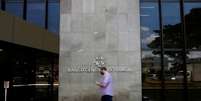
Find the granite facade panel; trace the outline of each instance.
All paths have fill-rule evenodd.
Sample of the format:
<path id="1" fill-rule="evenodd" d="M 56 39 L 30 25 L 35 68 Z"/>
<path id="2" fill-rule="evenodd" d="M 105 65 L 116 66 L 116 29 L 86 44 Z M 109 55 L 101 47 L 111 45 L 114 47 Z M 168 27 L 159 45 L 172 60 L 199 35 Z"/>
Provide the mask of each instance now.
<path id="1" fill-rule="evenodd" d="M 96 101 L 100 100 L 100 95 L 98 91 L 98 87 L 96 87 L 95 83 L 99 78 L 100 76 L 94 64 L 95 58 L 99 56 L 102 56 L 106 65 L 111 71 L 113 77 L 114 85 L 114 101 L 141 101 L 141 79 L 140 36 L 140 30 L 139 1 L 137 0 L 72 0 L 70 5 L 64 2 L 61 7 L 61 14 L 60 51 L 60 72 L 59 101 Z M 90 71 L 86 71 L 85 68 L 90 69 Z M 72 71 L 77 70 L 79 71 Z"/>

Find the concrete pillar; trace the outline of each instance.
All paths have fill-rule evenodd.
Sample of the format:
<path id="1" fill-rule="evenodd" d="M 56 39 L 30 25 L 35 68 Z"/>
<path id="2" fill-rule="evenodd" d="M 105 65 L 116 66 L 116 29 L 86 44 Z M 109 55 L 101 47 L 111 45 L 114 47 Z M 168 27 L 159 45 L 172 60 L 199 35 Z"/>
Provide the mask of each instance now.
<path id="1" fill-rule="evenodd" d="M 141 101 L 141 77 L 140 36 L 140 27 L 139 4 L 139 0 L 61 0 L 61 4 L 60 43 L 60 62 L 59 77 L 60 81 L 59 92 L 59 101 L 100 101 L 100 96 L 98 91 L 98 87 L 94 84 L 99 78 L 99 72 L 91 70 L 96 68 L 94 62 L 96 57 L 103 57 L 103 60 L 108 68 L 112 68 L 113 70 L 111 73 L 113 77 L 114 93 L 114 101 Z"/>

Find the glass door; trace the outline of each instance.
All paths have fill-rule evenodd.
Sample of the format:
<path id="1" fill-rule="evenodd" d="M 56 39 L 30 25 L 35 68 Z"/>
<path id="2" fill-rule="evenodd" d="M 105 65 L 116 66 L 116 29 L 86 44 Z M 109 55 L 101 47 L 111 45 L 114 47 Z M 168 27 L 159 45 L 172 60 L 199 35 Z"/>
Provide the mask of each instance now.
<path id="1" fill-rule="evenodd" d="M 15 54 L 13 57 L 12 75 L 12 79 L 11 84 L 12 84 L 11 93 L 10 91 L 11 96 L 9 100 L 10 101 L 18 100 L 23 101 L 33 101 L 35 93 L 35 87 L 30 84 L 34 84 L 35 80 L 35 67 L 34 60 L 31 55 L 28 58 L 28 54 L 27 54 L 23 52 L 18 52 L 18 54 Z"/>

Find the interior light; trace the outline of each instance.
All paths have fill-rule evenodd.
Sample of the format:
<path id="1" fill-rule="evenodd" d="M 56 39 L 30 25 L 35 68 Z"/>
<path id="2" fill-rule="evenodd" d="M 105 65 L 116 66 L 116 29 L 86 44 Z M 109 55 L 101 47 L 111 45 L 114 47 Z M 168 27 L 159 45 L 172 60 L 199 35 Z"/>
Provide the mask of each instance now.
<path id="1" fill-rule="evenodd" d="M 0 49 L 0 52 L 4 51 L 2 50 L 4 49 Z"/>

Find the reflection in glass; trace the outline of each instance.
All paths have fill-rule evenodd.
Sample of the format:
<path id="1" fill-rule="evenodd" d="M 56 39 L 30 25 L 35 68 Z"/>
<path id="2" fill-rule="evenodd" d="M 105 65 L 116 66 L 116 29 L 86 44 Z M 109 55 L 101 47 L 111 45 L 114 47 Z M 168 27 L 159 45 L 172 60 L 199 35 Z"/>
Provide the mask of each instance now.
<path id="1" fill-rule="evenodd" d="M 27 19 L 30 23 L 43 28 L 45 27 L 45 12 L 46 14 L 45 0 L 27 0 Z M 47 13 L 48 13 L 47 17 L 48 21 L 48 31 L 52 32 L 56 35 L 58 35 L 59 31 L 59 27 L 60 9 L 60 0 L 48 0 L 48 8 Z M 9 14 L 22 18 L 23 14 L 23 12 L 24 0 L 5 0 L 6 2 L 5 1 L 6 12 Z M 1 7 L 1 0 L 0 1 L 0 9 Z"/>
<path id="2" fill-rule="evenodd" d="M 27 11 L 27 20 L 33 24 L 38 25 L 36 26 L 44 27 L 45 25 L 45 4 L 44 0 L 28 0 L 27 3 L 27 8 L 28 6 Z"/>
<path id="3" fill-rule="evenodd" d="M 165 96 L 166 96 L 164 100 L 169 101 L 183 101 L 187 99 L 183 96 L 184 92 L 184 76 L 187 75 L 188 95 L 191 101 L 199 101 L 200 99 L 201 91 L 200 87 L 201 87 L 200 79 L 201 75 L 200 62 L 201 64 L 201 40 L 200 42 L 201 36 L 201 30 L 200 32 L 201 26 L 201 0 L 199 0 L 192 2 L 189 0 L 185 0 L 185 5 L 184 10 L 185 12 L 186 32 L 187 39 L 185 40 L 187 43 L 186 59 L 187 61 L 187 72 L 185 75 L 183 71 L 184 69 L 182 65 L 184 61 L 183 56 L 185 55 L 183 51 L 183 33 L 181 33 L 181 24 L 180 8 L 179 1 L 173 0 L 165 0 L 162 4 L 162 11 L 163 15 L 161 15 L 163 19 L 164 49 L 164 61 L 165 75 L 164 73 L 165 79 Z M 160 58 L 157 59 L 156 57 L 159 57 L 160 53 L 159 46 L 160 48 L 160 35 L 159 37 L 160 30 L 152 27 L 158 22 L 158 17 L 155 22 L 150 23 L 150 22 L 146 20 L 153 18 L 149 15 L 156 15 L 154 12 L 148 11 L 152 14 L 144 14 L 145 11 L 142 8 L 154 8 L 150 6 L 148 7 L 142 7 L 143 4 L 153 4 L 153 3 L 157 4 L 157 1 L 147 2 L 151 0 L 142 0 L 141 5 L 141 16 L 142 21 L 141 22 L 142 54 L 143 90 L 143 96 L 147 96 L 151 99 L 155 101 L 160 101 L 156 97 L 161 95 L 158 93 L 152 94 L 158 91 L 158 89 L 152 85 L 148 84 L 147 81 L 151 81 L 153 84 L 154 82 L 157 87 L 156 83 L 160 79 L 157 77 L 160 77 L 157 72 L 161 68 L 160 63 Z M 153 28 L 152 32 L 156 33 L 154 38 L 146 44 L 144 44 L 144 41 L 146 34 L 144 30 L 149 30 L 145 28 L 144 29 L 144 25 L 149 25 L 149 29 Z M 148 54 L 147 50 L 149 50 L 149 57 L 145 56 L 145 54 Z M 162 85 L 158 85 L 159 88 Z M 148 19 L 143 19 L 146 17 Z"/>
<path id="4" fill-rule="evenodd" d="M 9 94 L 11 96 L 12 96 L 10 100 L 8 101 L 12 101 L 13 99 L 23 101 L 48 101 L 52 100 L 53 101 L 57 101 L 58 95 L 57 96 L 58 90 L 58 66 L 58 58 L 54 58 L 54 56 L 51 56 L 52 54 L 43 55 L 45 54 L 38 52 L 36 54 L 29 56 L 28 56 L 30 52 L 31 55 L 31 51 L 30 51 L 26 53 L 26 54 L 22 52 L 23 53 L 19 52 L 16 56 L 13 56 L 13 62 L 16 64 L 13 64 L 12 73 L 12 88 Z"/>
<path id="5" fill-rule="evenodd" d="M 6 0 L 6 12 L 8 12 L 13 15 L 20 17 L 22 17 L 23 13 L 23 0 Z"/>
<path id="6" fill-rule="evenodd" d="M 51 32 L 57 33 L 58 35 L 59 31 L 59 24 L 60 18 L 59 20 L 60 14 L 60 10 L 59 6 L 60 8 L 59 4 L 60 4 L 58 0 L 51 0 L 49 1 L 48 14 L 48 30 Z"/>
<path id="7" fill-rule="evenodd" d="M 201 49 L 201 42 L 200 40 L 201 36 L 201 32 L 200 30 L 201 26 L 201 22 L 200 24 L 201 20 L 200 18 L 201 16 L 201 8 L 192 8 L 189 13 L 187 13 L 185 17 L 186 23 L 187 39 L 187 48 L 189 49 L 198 50 L 196 49 Z"/>
<path id="8" fill-rule="evenodd" d="M 189 99 L 191 99 L 191 101 L 199 101 L 201 98 L 201 88 L 200 90 L 201 84 L 201 78 L 200 80 L 201 74 L 201 67 L 200 69 L 201 61 L 201 40 L 200 42 L 201 36 L 201 0 L 197 0 L 197 2 L 185 2 L 185 19 L 186 23 L 187 39 L 187 69 L 190 73 L 190 78 L 191 78 L 188 82 L 188 91 Z"/>
<path id="9" fill-rule="evenodd" d="M 197 101 L 201 99 L 201 82 L 200 84 L 201 80 L 201 67 L 200 69 L 201 65 L 201 51 L 199 50 L 195 51 L 189 51 L 188 57 L 188 61 L 187 68 L 190 73 L 190 80 L 188 81 L 189 99 L 192 99 L 192 101 Z"/>
<path id="10" fill-rule="evenodd" d="M 160 46 L 152 48 L 150 45 L 150 41 L 151 43 L 154 39 L 159 37 L 159 33 L 157 33 L 153 30 L 159 30 L 159 25 L 158 10 L 158 6 L 157 2 L 141 2 L 141 15 L 140 13 L 141 19 L 141 35 L 142 55 L 142 71 L 143 89 L 143 99 L 151 100 L 155 101 L 159 101 L 160 97 L 160 74 L 161 68 L 160 63 L 160 55 L 154 53 L 154 50 L 159 50 L 160 48 Z"/>

